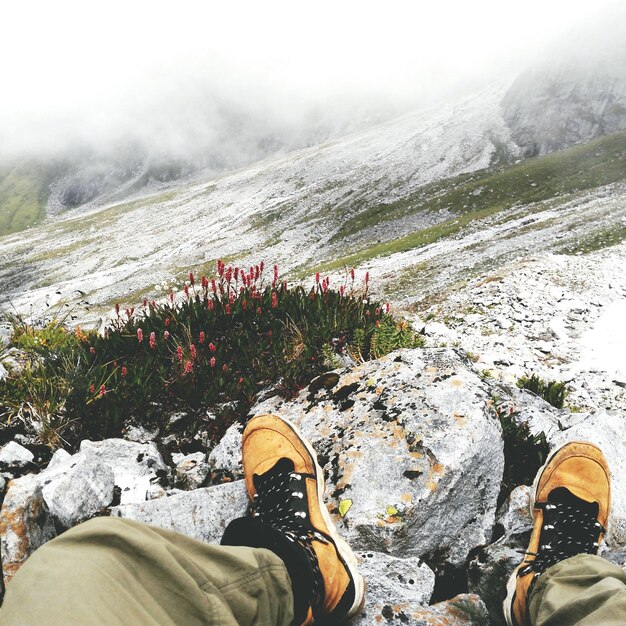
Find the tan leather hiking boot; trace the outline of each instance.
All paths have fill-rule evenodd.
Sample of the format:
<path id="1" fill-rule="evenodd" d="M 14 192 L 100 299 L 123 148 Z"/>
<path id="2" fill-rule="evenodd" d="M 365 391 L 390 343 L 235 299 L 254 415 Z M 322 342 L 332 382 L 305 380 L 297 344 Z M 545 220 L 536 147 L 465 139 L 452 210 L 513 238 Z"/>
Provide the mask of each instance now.
<path id="1" fill-rule="evenodd" d="M 364 596 L 364 582 L 357 570 L 357 561 L 348 544 L 339 537 L 323 500 L 325 485 L 324 476 L 311 445 L 301 436 L 296 427 L 273 415 L 253 417 L 243 432 L 242 455 L 247 490 L 251 500 L 253 515 L 282 533 L 292 542 L 302 548 L 307 557 L 304 562 L 311 565 L 313 589 L 309 591 L 310 599 L 303 624 L 343 622 L 357 614 L 362 604 Z"/>
<path id="2" fill-rule="evenodd" d="M 503 607 L 506 620 L 509 626 L 529 626 L 528 600 L 538 577 L 549 567 L 567 558 L 583 553 L 596 554 L 601 540 L 606 531 L 610 502 L 610 477 L 607 462 L 602 452 L 594 445 L 582 442 L 570 442 L 554 451 L 537 474 L 533 488 L 534 496 L 530 504 L 534 524 L 525 558 L 512 574 L 507 585 L 507 595 Z"/>

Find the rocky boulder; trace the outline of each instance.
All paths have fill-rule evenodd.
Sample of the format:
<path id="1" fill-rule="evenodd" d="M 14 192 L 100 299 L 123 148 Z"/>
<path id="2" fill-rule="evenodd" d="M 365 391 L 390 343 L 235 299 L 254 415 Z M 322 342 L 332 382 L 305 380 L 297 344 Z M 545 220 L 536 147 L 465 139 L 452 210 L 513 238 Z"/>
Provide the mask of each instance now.
<path id="1" fill-rule="evenodd" d="M 487 408 L 489 390 L 464 359 L 451 349 L 401 350 L 381 359 L 317 379 L 292 402 L 273 397 L 253 407 L 252 414 L 276 413 L 293 422 L 312 443 L 327 477 L 327 505 L 347 540 L 357 549 L 372 550 L 398 556 L 421 556 L 435 568 L 441 565 L 461 566 L 472 548 L 487 543 L 490 539 L 503 469 L 503 451 L 499 425 Z M 211 459 L 234 459 L 239 429 L 236 425 L 211 455 Z"/>

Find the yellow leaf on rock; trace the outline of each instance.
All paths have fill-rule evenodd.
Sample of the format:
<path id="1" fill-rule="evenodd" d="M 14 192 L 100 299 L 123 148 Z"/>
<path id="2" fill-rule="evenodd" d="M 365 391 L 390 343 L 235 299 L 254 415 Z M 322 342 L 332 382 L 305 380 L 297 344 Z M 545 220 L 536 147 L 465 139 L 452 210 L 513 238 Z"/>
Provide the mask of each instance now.
<path id="1" fill-rule="evenodd" d="M 398 514 L 398 510 L 392 505 L 387 505 L 386 510 L 386 514 L 389 516 L 393 516 Z"/>
<path id="2" fill-rule="evenodd" d="M 341 500 L 339 503 L 339 513 L 342 518 L 345 516 L 350 509 L 353 503 L 354 502 L 350 499 L 344 499 L 346 500 Z"/>

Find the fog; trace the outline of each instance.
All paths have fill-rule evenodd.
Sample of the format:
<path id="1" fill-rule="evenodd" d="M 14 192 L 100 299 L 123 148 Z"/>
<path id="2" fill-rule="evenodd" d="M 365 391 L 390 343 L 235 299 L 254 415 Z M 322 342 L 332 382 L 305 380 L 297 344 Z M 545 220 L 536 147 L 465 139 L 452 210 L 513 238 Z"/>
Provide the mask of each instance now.
<path id="1" fill-rule="evenodd" d="M 196 160 L 216 168 L 233 167 L 271 152 L 304 146 L 417 107 L 426 106 L 475 90 L 497 79 L 510 80 L 528 65 L 550 58 L 551 50 L 584 46 L 579 34 L 596 21 L 622 28 L 624 23 L 607 16 L 624 16 L 615 2 L 596 0 L 527 0 L 515 3 L 492 0 L 421 2 L 318 1 L 314 2 L 171 2 L 135 0 L 33 2 L 28 0 L 3 6 L 0 40 L 3 85 L 0 94 L 0 157 L 4 160 L 35 156 L 51 158 L 79 149 L 115 154 L 123 146 L 163 157 Z"/>

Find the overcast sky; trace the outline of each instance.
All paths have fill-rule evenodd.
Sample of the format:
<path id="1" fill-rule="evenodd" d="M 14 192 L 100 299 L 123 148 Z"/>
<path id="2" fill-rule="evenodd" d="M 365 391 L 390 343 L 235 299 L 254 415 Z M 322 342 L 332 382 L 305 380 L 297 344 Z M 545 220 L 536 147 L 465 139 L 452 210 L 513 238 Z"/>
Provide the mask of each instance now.
<path id="1" fill-rule="evenodd" d="M 241 103 L 242 109 L 264 116 L 271 109 L 277 117 L 292 118 L 295 125 L 311 107 L 349 112 L 351 108 L 395 104 L 401 108 L 501 75 L 512 74 L 543 53 L 547 46 L 588 23 L 616 3 L 610 0 L 520 0 L 410 1 L 318 0 L 314 2 L 262 0 L 206 2 L 143 0 L 24 0 L 2 4 L 0 27 L 1 88 L 0 93 L 0 154 L 26 150 L 52 150 L 82 138 L 97 144 L 131 131 L 145 138 L 158 131 L 169 135 L 173 145 L 185 142 L 193 125 L 195 134 L 209 139 L 217 131 L 195 121 L 204 120 L 213 100 Z"/>

